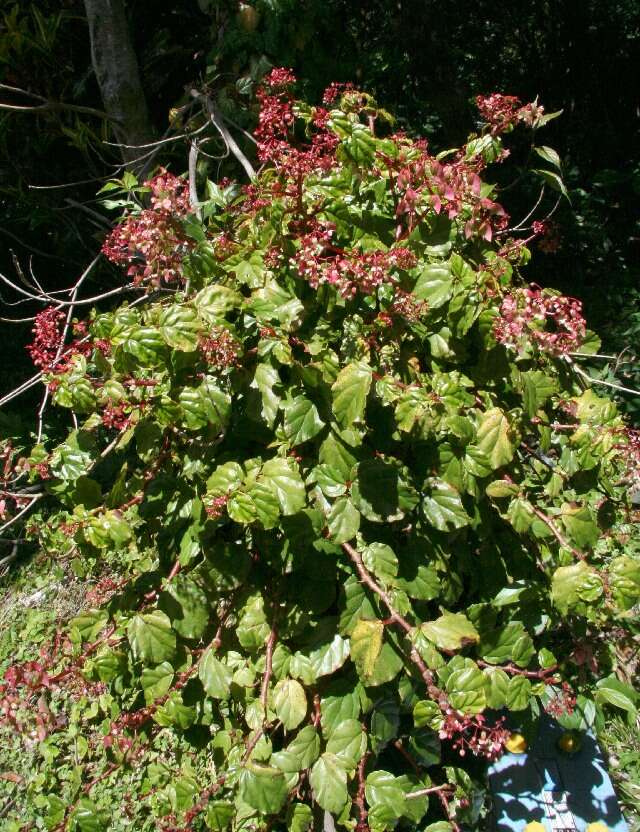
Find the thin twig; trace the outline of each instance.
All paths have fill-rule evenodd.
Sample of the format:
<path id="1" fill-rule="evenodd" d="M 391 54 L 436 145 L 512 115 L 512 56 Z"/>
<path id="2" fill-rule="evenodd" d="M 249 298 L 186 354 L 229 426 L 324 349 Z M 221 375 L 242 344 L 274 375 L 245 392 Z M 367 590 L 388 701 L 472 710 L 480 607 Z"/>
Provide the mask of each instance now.
<path id="1" fill-rule="evenodd" d="M 562 533 L 552 519 L 536 506 L 530 503 L 529 505 L 534 514 L 548 527 L 562 547 L 567 549 L 569 551 L 577 558 L 581 560 L 586 560 L 586 555 L 573 546 Z"/>
<path id="2" fill-rule="evenodd" d="M 443 792 L 450 792 L 454 790 L 454 787 L 448 784 L 437 786 L 433 786 L 411 792 L 405 795 L 405 799 L 416 799 L 431 794 Z"/>
<path id="3" fill-rule="evenodd" d="M 394 623 L 401 627 L 407 635 L 411 635 L 415 629 L 395 609 L 388 594 L 374 580 L 364 566 L 360 555 L 355 548 L 348 543 L 343 543 L 342 547 L 354 564 L 361 581 L 380 597 L 390 613 L 389 623 Z M 412 646 L 410 652 L 411 659 L 418 669 L 427 687 L 429 695 L 437 702 L 441 701 L 443 694 L 436 684 L 434 675 L 427 667 L 416 648 Z"/>
<path id="4" fill-rule="evenodd" d="M 599 384 L 615 390 L 631 394 L 636 396 L 640 396 L 640 391 L 630 388 L 625 387 L 625 386 L 603 380 L 594 378 L 584 371 L 573 362 L 570 364 L 576 373 L 593 384 Z"/>
<path id="5" fill-rule="evenodd" d="M 197 99 L 203 99 L 211 122 L 219 133 L 227 146 L 242 166 L 249 177 L 254 180 L 256 173 L 252 165 L 236 142 L 226 125 L 224 118 L 211 97 L 203 95 L 196 90 L 192 90 L 191 94 Z"/>
<path id="6" fill-rule="evenodd" d="M 506 232 L 500 232 L 505 233 L 521 230 L 523 229 L 527 222 L 533 215 L 537 209 L 541 202 L 545 192 L 546 187 L 547 186 L 543 185 L 540 192 L 539 196 L 533 207 L 527 215 L 516 225 L 506 230 Z"/>
<path id="7" fill-rule="evenodd" d="M 42 494 L 36 494 L 28 504 L 24 507 L 12 518 L 1 526 L 0 527 L 0 534 L 16 522 L 25 514 L 29 511 L 42 496 Z"/>

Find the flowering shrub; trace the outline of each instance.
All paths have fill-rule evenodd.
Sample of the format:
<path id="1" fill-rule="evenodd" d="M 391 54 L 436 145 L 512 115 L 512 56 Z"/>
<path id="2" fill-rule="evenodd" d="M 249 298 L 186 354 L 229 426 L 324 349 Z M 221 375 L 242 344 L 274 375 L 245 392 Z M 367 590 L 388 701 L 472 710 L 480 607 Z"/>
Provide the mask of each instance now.
<path id="1" fill-rule="evenodd" d="M 147 281 L 156 285 L 169 284 L 179 280 L 181 276 L 180 265 L 190 245 L 179 220 L 191 211 L 186 182 L 165 171 L 163 171 L 146 183 L 151 193 L 151 208 L 128 216 L 113 231 L 105 241 L 102 250 L 106 257 L 115 264 L 128 265 L 127 274 L 137 283 Z"/>
<path id="2" fill-rule="evenodd" d="M 6 723 L 14 730 L 37 700 L 62 717 L 35 726 L 50 753 L 45 774 L 32 780 L 49 830 L 118 828 L 115 814 L 137 829 L 321 829 L 324 810 L 339 828 L 384 832 L 397 826 L 438 831 L 477 825 L 482 802 L 470 757 L 491 760 L 501 753 L 510 725 L 529 732 L 544 708 L 577 727 L 600 717 L 607 702 L 633 710 L 635 693 L 615 679 L 611 632 L 622 632 L 640 595 L 640 561 L 624 551 L 627 493 L 638 459 L 637 444 L 610 400 L 597 396 L 574 367 L 572 352 L 594 349 L 577 302 L 525 284 L 520 272 L 528 253 L 483 174 L 489 162 L 505 158 L 499 134 L 515 124 L 537 126 L 542 109 L 494 95 L 480 105 L 487 124 L 459 150 L 437 159 L 423 142 L 384 133 L 386 117 L 363 92 L 331 86 L 323 109 L 294 100 L 292 73 L 276 69 L 259 94 L 258 154 L 265 165 L 255 181 L 208 205 L 203 223 L 190 213 L 183 182 L 163 172 L 150 182 L 151 207 L 125 219 L 104 243 L 107 256 L 126 267 L 145 297 L 88 318 L 84 345 L 52 380 L 54 401 L 75 414 L 79 424 L 59 446 L 34 451 L 31 463 L 47 465 L 47 494 L 28 523 L 32 535 L 51 553 L 121 572 L 71 624 L 69 641 L 51 649 L 45 664 L 9 669 L 3 684 Z M 59 318 L 48 312 L 35 356 L 45 370 L 60 334 Z M 115 813 L 110 790 L 125 779 L 128 793 Z"/>

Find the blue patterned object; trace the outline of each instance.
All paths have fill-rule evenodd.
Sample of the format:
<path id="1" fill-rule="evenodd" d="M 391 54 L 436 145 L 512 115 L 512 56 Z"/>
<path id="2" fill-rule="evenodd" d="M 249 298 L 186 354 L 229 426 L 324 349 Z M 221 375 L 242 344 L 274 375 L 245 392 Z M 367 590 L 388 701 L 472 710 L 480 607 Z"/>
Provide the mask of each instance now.
<path id="1" fill-rule="evenodd" d="M 558 740 L 563 733 L 562 727 L 554 720 L 545 716 L 540 723 L 539 735 L 527 752 L 522 754 L 506 753 L 490 767 L 489 776 L 494 805 L 493 815 L 497 832 L 523 832 L 527 823 L 538 820 L 548 832 L 584 832 L 588 824 L 601 821 L 612 832 L 629 832 L 623 817 L 600 751 L 594 736 L 588 732 L 584 737 L 582 748 L 574 754 L 563 754 L 557 747 Z"/>

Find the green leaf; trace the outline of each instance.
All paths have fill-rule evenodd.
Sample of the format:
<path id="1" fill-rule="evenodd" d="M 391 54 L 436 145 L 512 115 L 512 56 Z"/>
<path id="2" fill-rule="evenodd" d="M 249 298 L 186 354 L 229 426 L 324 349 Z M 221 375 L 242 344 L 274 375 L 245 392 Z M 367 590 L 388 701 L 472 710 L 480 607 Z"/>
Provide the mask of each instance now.
<path id="1" fill-rule="evenodd" d="M 363 549 L 362 558 L 364 564 L 368 571 L 372 573 L 384 583 L 389 584 L 393 584 L 398 572 L 398 559 L 390 546 L 380 543 L 371 543 Z"/>
<path id="2" fill-rule="evenodd" d="M 258 481 L 251 488 L 248 494 L 253 506 L 253 513 L 264 529 L 271 529 L 276 527 L 280 516 L 280 505 L 277 497 L 269 486 L 262 481 Z"/>
<path id="3" fill-rule="evenodd" d="M 576 564 L 557 568 L 552 579 L 551 596 L 555 604 L 562 613 L 566 614 L 568 610 L 581 602 L 592 602 L 596 600 L 602 595 L 603 589 L 602 581 L 594 569 L 582 560 Z"/>
<path id="4" fill-rule="evenodd" d="M 275 281 L 253 293 L 248 306 L 258 320 L 264 322 L 277 322 L 287 331 L 298 328 L 302 321 L 304 311 L 304 307 L 297 297 L 293 296 Z"/>
<path id="5" fill-rule="evenodd" d="M 360 526 L 360 514 L 353 504 L 350 498 L 346 497 L 340 497 L 334 503 L 327 517 L 327 525 L 329 536 L 334 543 L 339 544 L 346 543 L 354 538 Z"/>
<path id="6" fill-rule="evenodd" d="M 334 755 L 325 752 L 314 764 L 309 778 L 315 800 L 321 808 L 330 813 L 337 814 L 341 812 L 348 800 L 347 781 L 347 774 L 340 760 Z"/>
<path id="7" fill-rule="evenodd" d="M 311 481 L 316 482 L 326 497 L 333 498 L 344 495 L 347 489 L 346 485 L 346 481 L 338 469 L 326 464 L 316 465 L 313 470 Z"/>
<path id="8" fill-rule="evenodd" d="M 625 711 L 634 716 L 637 714 L 637 705 L 640 698 L 636 690 L 630 686 L 620 681 L 614 674 L 596 682 L 595 700 L 601 704 L 606 703 Z"/>
<path id="9" fill-rule="evenodd" d="M 229 312 L 241 306 L 243 299 L 239 293 L 229 288 L 218 283 L 215 283 L 206 287 L 198 293 L 194 299 L 194 306 L 197 311 L 198 315 L 210 324 L 216 324 Z"/>
<path id="10" fill-rule="evenodd" d="M 600 536 L 600 531 L 588 507 L 564 503 L 561 508 L 560 516 L 563 524 L 574 544 L 581 549 L 593 547 L 597 542 Z"/>
<path id="11" fill-rule="evenodd" d="M 379 459 L 362 461 L 357 467 L 357 479 L 352 483 L 351 496 L 356 507 L 366 519 L 372 522 L 385 523 L 401 519 L 419 503 L 419 497 L 416 491 L 403 477 L 403 470 L 398 466 Z"/>
<path id="12" fill-rule="evenodd" d="M 553 148 L 546 146 L 537 146 L 533 149 L 540 157 L 554 167 L 560 172 L 561 170 L 561 163 L 559 155 Z"/>
<path id="13" fill-rule="evenodd" d="M 275 422 L 279 409 L 280 398 L 276 391 L 276 387 L 280 385 L 280 378 L 277 369 L 266 363 L 259 363 L 256 368 L 251 387 L 257 389 L 260 395 L 262 403 L 261 415 L 267 425 L 272 428 Z"/>
<path id="14" fill-rule="evenodd" d="M 470 519 L 464 508 L 458 491 L 449 484 L 438 478 L 426 479 L 422 505 L 425 516 L 429 523 L 439 530 L 444 531 L 461 528 L 469 524 Z"/>
<path id="15" fill-rule="evenodd" d="M 569 196 L 565 185 L 560 175 L 554 172 L 542 169 L 532 169 L 532 173 L 539 175 L 550 187 L 559 192 L 570 202 Z"/>
<path id="16" fill-rule="evenodd" d="M 337 758 L 347 770 L 354 770 L 367 748 L 367 736 L 364 732 L 361 723 L 355 719 L 347 719 L 334 729 L 331 733 L 325 750 Z"/>
<path id="17" fill-rule="evenodd" d="M 640 599 L 640 560 L 624 555 L 612 559 L 609 568 L 609 580 L 614 599 L 620 608 L 624 610 L 631 609 Z"/>
<path id="18" fill-rule="evenodd" d="M 493 469 L 499 468 L 507 464 L 512 460 L 515 447 L 511 440 L 511 430 L 508 419 L 502 410 L 498 408 L 494 408 L 483 414 L 477 432 L 476 446 L 486 454 Z"/>
<path id="19" fill-rule="evenodd" d="M 235 808 L 232 802 L 221 800 L 210 800 L 207 806 L 205 818 L 205 822 L 208 828 L 215 832 L 224 832 L 230 824 L 235 814 Z"/>
<path id="20" fill-rule="evenodd" d="M 250 288 L 258 288 L 264 283 L 264 264 L 261 252 L 257 251 L 253 251 L 248 255 L 244 252 L 231 256 L 224 261 L 224 268 L 235 273 L 237 280 L 241 283 L 245 284 Z"/>
<path id="21" fill-rule="evenodd" d="M 495 710 L 499 710 L 505 706 L 506 702 L 509 683 L 509 678 L 504 670 L 497 668 L 485 668 L 484 673 L 488 681 L 488 685 L 486 693 L 487 697 L 487 706 Z"/>
<path id="22" fill-rule="evenodd" d="M 544 373 L 540 371 L 528 371 L 521 373 L 521 377 L 523 384 L 523 397 L 525 409 L 527 413 L 530 417 L 534 417 L 538 411 L 547 400 L 558 391 L 558 385 L 557 381 Z"/>
<path id="23" fill-rule="evenodd" d="M 391 812 L 394 817 L 398 818 L 405 813 L 406 808 L 404 791 L 400 784 L 400 780 L 388 771 L 377 770 L 368 773 L 365 783 L 365 794 L 367 802 L 372 809 L 383 807 Z"/>
<path id="24" fill-rule="evenodd" d="M 186 427 L 191 430 L 197 430 L 209 426 L 220 428 L 224 426 L 228 418 L 230 406 L 230 399 L 228 395 L 217 387 L 214 381 L 206 380 L 197 388 L 183 388 L 177 398 L 183 414 L 183 420 Z"/>
<path id="25" fill-rule="evenodd" d="M 376 144 L 375 139 L 368 127 L 362 124 L 357 123 L 353 125 L 351 136 L 342 143 L 344 147 L 353 161 L 359 166 L 369 166 L 373 161 L 376 148 Z"/>
<path id="26" fill-rule="evenodd" d="M 209 623 L 210 609 L 210 603 L 204 590 L 189 576 L 179 574 L 171 582 L 167 583 L 165 590 L 160 597 L 160 607 L 170 618 L 172 627 L 181 637 L 188 639 L 199 639 L 204 633 Z"/>
<path id="27" fill-rule="evenodd" d="M 471 662 L 464 667 L 451 673 L 446 683 L 446 690 L 449 695 L 449 702 L 453 708 L 467 714 L 474 714 L 481 713 L 486 706 L 486 677 L 474 663 Z"/>
<path id="28" fill-rule="evenodd" d="M 239 779 L 239 796 L 243 803 L 264 814 L 275 814 L 281 809 L 285 802 L 288 791 L 287 781 L 282 771 L 276 768 L 260 765 L 249 761 L 242 770 Z"/>
<path id="29" fill-rule="evenodd" d="M 297 727 L 303 720 L 307 712 L 307 701 L 304 689 L 298 681 L 291 679 L 284 679 L 276 684 L 273 697 L 275 713 L 287 730 L 291 730 Z"/>
<path id="30" fill-rule="evenodd" d="M 270 633 L 270 628 L 264 612 L 264 600 L 260 594 L 255 594 L 249 598 L 242 609 L 236 630 L 236 635 L 242 647 L 255 652 L 264 645 Z"/>
<path id="31" fill-rule="evenodd" d="M 171 627 L 170 618 L 160 610 L 144 614 L 136 614 L 130 622 L 127 629 L 127 634 L 135 660 L 148 664 L 158 664 L 171 659 L 175 655 L 176 647 L 176 635 Z"/>
<path id="32" fill-rule="evenodd" d="M 174 677 L 174 670 L 171 664 L 165 661 L 153 668 L 146 667 L 142 670 L 141 677 L 141 684 L 144 694 L 146 704 L 150 704 L 165 695 L 170 688 Z"/>
<path id="33" fill-rule="evenodd" d="M 309 725 L 301 729 L 291 743 L 285 749 L 297 758 L 299 765 L 299 770 L 308 769 L 317 759 L 320 752 L 320 739 L 316 730 L 313 726 Z"/>
<path id="34" fill-rule="evenodd" d="M 180 693 L 173 691 L 167 700 L 156 709 L 153 715 L 153 720 L 163 727 L 174 726 L 182 730 L 186 730 L 195 722 L 196 716 L 196 708 L 185 705 Z"/>
<path id="35" fill-rule="evenodd" d="M 377 687 L 393 680 L 404 667 L 404 659 L 398 647 L 396 638 L 389 632 L 386 640 L 383 645 L 372 672 L 366 679 L 366 684 L 371 687 Z"/>
<path id="36" fill-rule="evenodd" d="M 316 677 L 332 674 L 342 666 L 349 656 L 349 642 L 338 635 L 335 635 L 332 641 L 323 645 L 310 653 L 309 658 L 312 667 Z"/>
<path id="37" fill-rule="evenodd" d="M 439 726 L 442 722 L 442 714 L 439 706 L 437 702 L 429 700 L 420 700 L 414 706 L 413 713 L 415 728 L 430 727 L 434 728 Z"/>
<path id="38" fill-rule="evenodd" d="M 372 383 L 372 368 L 361 360 L 347 365 L 339 373 L 332 387 L 333 405 L 333 412 L 339 425 L 344 428 L 350 428 L 355 424 L 362 422 L 367 398 Z"/>
<path id="39" fill-rule="evenodd" d="M 207 481 L 207 491 L 216 496 L 222 496 L 231 493 L 241 485 L 244 477 L 243 469 L 237 462 L 231 461 L 217 467 L 210 476 Z"/>
<path id="40" fill-rule="evenodd" d="M 306 492 L 304 484 L 295 463 L 288 459 L 277 457 L 266 462 L 263 466 L 261 476 L 263 480 L 271 489 L 277 498 L 283 514 L 287 516 L 299 511 L 306 506 Z"/>
<path id="41" fill-rule="evenodd" d="M 81 832 L 103 832 L 108 822 L 104 812 L 98 809 L 95 803 L 87 797 L 81 797 L 78 801 L 72 816 L 80 831 Z"/>
<path id="42" fill-rule="evenodd" d="M 213 649 L 209 648 L 201 658 L 198 669 L 198 675 L 207 694 L 215 699 L 227 700 L 230 696 L 230 687 L 233 675 L 232 669 L 217 658 Z"/>
<path id="43" fill-rule="evenodd" d="M 503 626 L 483 633 L 479 646 L 479 650 L 484 660 L 493 664 L 502 664 L 513 661 L 522 667 L 526 667 L 534 656 L 535 650 L 532 640 L 521 622 L 510 622 Z"/>
<path id="44" fill-rule="evenodd" d="M 515 483 L 505 480 L 496 480 L 486 485 L 485 493 L 492 498 L 503 498 L 517 495 L 520 491 L 520 487 Z"/>
<path id="45" fill-rule="evenodd" d="M 311 828 L 313 824 L 313 813 L 311 807 L 306 804 L 295 802 L 288 807 L 287 814 L 287 828 L 288 832 L 308 832 Z"/>
<path id="46" fill-rule="evenodd" d="M 479 635 L 476 629 L 463 613 L 446 613 L 433 621 L 421 624 L 421 630 L 438 648 L 448 651 L 460 650 L 467 645 L 478 643 Z"/>
<path id="47" fill-rule="evenodd" d="M 324 428 L 324 423 L 320 418 L 316 406 L 302 394 L 284 404 L 284 431 L 287 438 L 293 447 L 308 441 L 317 435 Z"/>
<path id="48" fill-rule="evenodd" d="M 509 681 L 505 695 L 505 704 L 508 710 L 513 711 L 518 711 L 525 710 L 529 705 L 532 695 L 532 685 L 529 679 L 523 676 L 514 676 Z"/>
<path id="49" fill-rule="evenodd" d="M 431 729 L 425 728 L 411 733 L 409 741 L 409 748 L 412 755 L 420 764 L 426 768 L 439 764 L 441 759 L 441 744 L 437 732 Z"/>
<path id="50" fill-rule="evenodd" d="M 230 498 L 226 505 L 226 510 L 229 517 L 236 522 L 244 525 L 251 524 L 257 517 L 257 512 L 255 504 L 252 498 L 248 493 L 241 491 L 236 491 Z"/>
<path id="51" fill-rule="evenodd" d="M 374 710 L 371 717 L 370 730 L 370 737 L 374 753 L 381 751 L 389 742 L 397 737 L 400 720 L 400 711 L 398 703 L 393 699 L 382 699 L 376 703 Z"/>
<path id="52" fill-rule="evenodd" d="M 413 294 L 419 299 L 427 301 L 431 309 L 436 309 L 441 307 L 449 301 L 453 294 L 453 279 L 448 266 L 440 264 L 430 264 L 425 267 L 419 277 L 414 287 Z"/>
<path id="53" fill-rule="evenodd" d="M 356 625 L 351 635 L 350 647 L 351 655 L 359 676 L 365 684 L 372 675 L 382 648 L 382 636 L 384 632 L 384 626 L 381 621 L 368 621 L 362 618 Z"/>
<path id="54" fill-rule="evenodd" d="M 165 342 L 171 347 L 180 351 L 191 352 L 197 348 L 199 332 L 201 327 L 195 309 L 179 304 L 174 304 L 162 311 L 160 318 L 160 332 Z"/>
<path id="55" fill-rule="evenodd" d="M 146 326 L 133 329 L 122 345 L 122 349 L 137 358 L 142 366 L 151 367 L 155 367 L 161 362 L 166 349 L 165 342 L 160 331 L 153 327 Z"/>

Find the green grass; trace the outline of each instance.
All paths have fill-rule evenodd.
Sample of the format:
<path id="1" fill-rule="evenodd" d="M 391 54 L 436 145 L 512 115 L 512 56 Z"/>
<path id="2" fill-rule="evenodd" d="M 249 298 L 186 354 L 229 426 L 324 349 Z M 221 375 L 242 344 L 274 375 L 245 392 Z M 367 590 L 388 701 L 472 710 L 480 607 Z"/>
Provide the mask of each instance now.
<path id="1" fill-rule="evenodd" d="M 609 770 L 621 804 L 623 812 L 630 828 L 630 832 L 640 832 L 640 724 L 638 720 L 632 725 L 627 724 L 624 718 L 616 717 L 607 722 L 606 727 L 599 736 L 601 744 L 608 758 Z"/>

